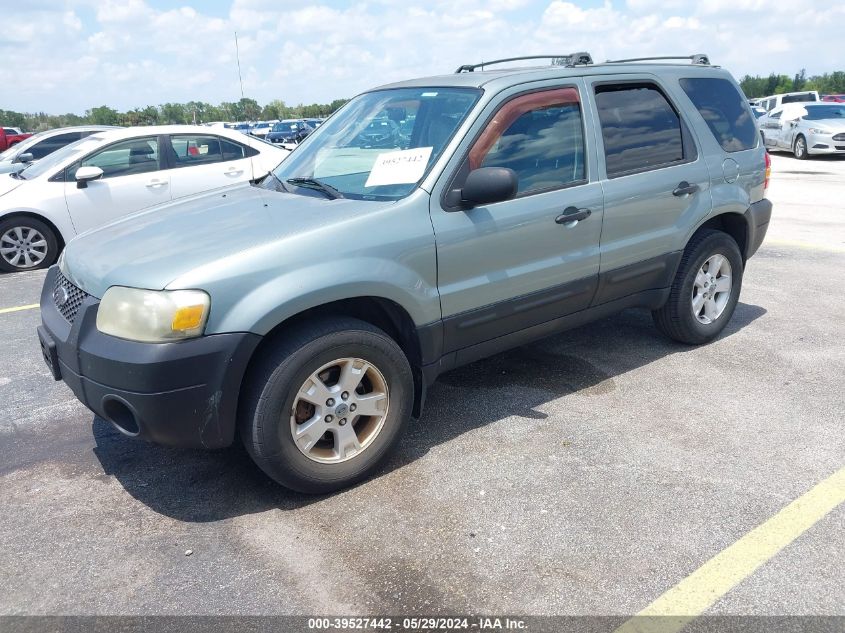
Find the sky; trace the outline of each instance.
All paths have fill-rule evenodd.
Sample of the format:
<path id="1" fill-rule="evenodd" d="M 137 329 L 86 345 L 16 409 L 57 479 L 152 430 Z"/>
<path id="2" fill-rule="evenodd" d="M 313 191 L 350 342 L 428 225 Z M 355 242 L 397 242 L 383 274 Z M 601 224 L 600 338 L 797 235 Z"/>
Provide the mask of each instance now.
<path id="1" fill-rule="evenodd" d="M 845 69 L 842 27 L 845 23 L 845 0 L 580 0 L 565 1 L 487 0 L 371 0 L 362 2 L 269 0 L 30 0 L 3 3 L 3 28 L 0 34 L 0 109 L 59 114 L 105 105 L 123 110 L 168 102 L 207 101 L 215 104 L 240 99 L 234 32 L 238 37 L 244 94 L 263 104 L 278 98 L 289 104 L 331 102 L 381 84 L 413 77 L 449 73 L 462 64 L 511 56 L 589 51 L 595 60 L 650 55 L 708 53 L 712 63 L 726 67 L 738 77 L 745 74 L 794 73 L 805 67 L 809 75 Z"/>

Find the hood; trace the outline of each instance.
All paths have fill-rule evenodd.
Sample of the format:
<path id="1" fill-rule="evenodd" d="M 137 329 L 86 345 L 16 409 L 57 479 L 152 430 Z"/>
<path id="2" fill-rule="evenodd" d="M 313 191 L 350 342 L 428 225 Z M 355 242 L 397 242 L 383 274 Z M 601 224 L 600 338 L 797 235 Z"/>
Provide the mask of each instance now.
<path id="1" fill-rule="evenodd" d="M 117 285 L 151 289 L 164 289 L 175 279 L 199 268 L 268 244 L 296 236 L 359 210 L 361 202 L 347 199 L 331 200 L 323 197 L 271 192 L 248 184 L 203 194 L 152 208 L 82 234 L 69 242 L 64 252 L 62 270 L 76 285 L 95 297 L 101 297 L 109 286 Z"/>
<path id="2" fill-rule="evenodd" d="M 804 119 L 804 123 L 809 127 L 819 127 L 829 129 L 831 132 L 836 133 L 845 131 L 845 119 L 839 118 L 833 118 L 829 119 L 809 120 Z"/>
<path id="3" fill-rule="evenodd" d="M 27 182 L 26 180 L 15 178 L 9 173 L 4 173 L 0 172 L 0 196 L 6 194 Z M 0 163 L 0 170 L 6 164 L 4 163 Z"/>

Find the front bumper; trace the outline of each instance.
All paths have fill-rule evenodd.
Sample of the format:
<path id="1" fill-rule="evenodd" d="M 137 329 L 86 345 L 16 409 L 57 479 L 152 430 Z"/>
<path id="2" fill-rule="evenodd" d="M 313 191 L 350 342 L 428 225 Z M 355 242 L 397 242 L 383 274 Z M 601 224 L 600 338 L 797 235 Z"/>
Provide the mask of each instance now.
<path id="1" fill-rule="evenodd" d="M 841 136 L 840 132 L 823 134 L 807 134 L 807 149 L 809 154 L 814 155 L 841 154 L 845 154 L 845 140 L 835 140 L 833 136 Z"/>
<path id="2" fill-rule="evenodd" d="M 158 344 L 133 342 L 103 334 L 95 327 L 99 301 L 92 296 L 84 299 L 72 324 L 59 312 L 53 297 L 54 282 L 58 271 L 55 266 L 48 271 L 41 294 L 42 325 L 37 329 L 44 356 L 55 378 L 66 383 L 81 402 L 99 416 L 110 421 L 124 434 L 171 446 L 217 448 L 230 445 L 234 437 L 239 390 L 248 362 L 261 337 L 251 333 L 236 333 L 212 335 L 184 341 Z"/>

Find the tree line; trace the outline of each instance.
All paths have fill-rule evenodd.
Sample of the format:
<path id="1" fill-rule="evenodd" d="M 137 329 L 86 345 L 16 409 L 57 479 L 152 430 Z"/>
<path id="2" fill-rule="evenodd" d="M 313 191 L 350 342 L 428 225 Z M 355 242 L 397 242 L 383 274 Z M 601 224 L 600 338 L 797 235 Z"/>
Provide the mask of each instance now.
<path id="1" fill-rule="evenodd" d="M 252 98 L 243 98 L 236 102 L 224 102 L 218 105 L 197 101 L 182 103 L 166 103 L 156 106 L 148 106 L 121 112 L 105 105 L 89 109 L 82 115 L 71 113 L 56 115 L 44 113 L 24 113 L 0 109 L 0 124 L 20 128 L 34 132 L 61 127 L 87 124 L 133 126 L 142 125 L 206 123 L 216 121 L 248 121 L 299 118 L 318 118 L 327 116 L 342 106 L 348 99 L 337 99 L 327 104 L 317 104 L 290 106 L 277 99 L 263 106 Z"/>
<path id="2" fill-rule="evenodd" d="M 205 123 L 215 121 L 246 121 L 300 118 L 315 118 L 328 116 L 346 103 L 347 99 L 335 99 L 332 103 L 289 106 L 278 98 L 262 106 L 253 98 L 243 98 L 236 102 L 225 102 L 215 105 L 200 101 L 192 101 L 185 103 L 166 103 L 156 106 L 148 106 L 122 112 L 105 105 L 89 109 L 82 115 L 71 113 L 56 115 L 44 113 L 24 113 L 0 109 L 0 125 L 17 127 L 34 132 L 60 127 L 89 124 L 133 126 L 140 125 Z M 739 82 L 747 98 L 755 98 L 788 92 L 807 90 L 816 90 L 821 94 L 845 94 L 845 70 L 807 77 L 804 69 L 792 76 L 773 73 L 767 76 L 758 76 L 745 75 Z"/>
<path id="3" fill-rule="evenodd" d="M 804 69 L 792 76 L 773 73 L 767 76 L 755 76 L 745 75 L 740 81 L 740 85 L 748 98 L 756 98 L 789 92 L 808 90 L 816 90 L 821 94 L 845 94 L 845 71 L 839 71 L 806 77 L 806 71 Z"/>

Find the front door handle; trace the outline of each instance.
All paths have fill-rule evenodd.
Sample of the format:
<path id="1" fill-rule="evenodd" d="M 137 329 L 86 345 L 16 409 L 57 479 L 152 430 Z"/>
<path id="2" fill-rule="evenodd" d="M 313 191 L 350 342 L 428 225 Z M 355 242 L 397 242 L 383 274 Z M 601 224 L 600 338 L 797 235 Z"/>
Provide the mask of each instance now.
<path id="1" fill-rule="evenodd" d="M 579 221 L 586 219 L 591 215 L 591 210 L 586 208 L 582 209 L 572 206 L 565 208 L 562 214 L 561 214 L 554 219 L 557 224 L 562 224 L 568 226 L 572 226 Z"/>
<path id="2" fill-rule="evenodd" d="M 691 184 L 686 181 L 681 181 L 678 185 L 673 191 L 673 195 L 678 197 L 698 192 L 701 188 L 696 184 Z"/>

